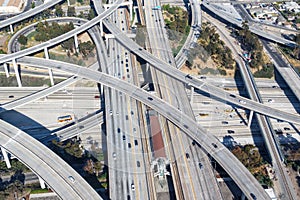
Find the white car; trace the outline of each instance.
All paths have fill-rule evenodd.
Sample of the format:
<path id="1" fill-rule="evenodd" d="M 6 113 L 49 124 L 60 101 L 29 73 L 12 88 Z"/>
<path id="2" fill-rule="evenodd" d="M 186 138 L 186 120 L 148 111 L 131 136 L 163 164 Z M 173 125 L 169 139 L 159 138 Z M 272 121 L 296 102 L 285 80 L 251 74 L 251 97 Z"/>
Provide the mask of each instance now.
<path id="1" fill-rule="evenodd" d="M 69 176 L 68 178 L 73 184 L 75 181 L 75 180 L 73 176 Z"/>
<path id="2" fill-rule="evenodd" d="M 132 192 L 133 191 L 135 190 L 135 186 L 133 182 L 131 185 Z"/>
<path id="3" fill-rule="evenodd" d="M 270 103 L 273 103 L 275 101 L 272 99 L 268 99 L 269 104 Z"/>
<path id="4" fill-rule="evenodd" d="M 112 155 L 114 160 L 116 160 L 116 153 L 114 151 Z"/>
<path id="5" fill-rule="evenodd" d="M 240 103 L 245 104 L 246 104 L 246 102 L 242 100 L 239 100 Z"/>

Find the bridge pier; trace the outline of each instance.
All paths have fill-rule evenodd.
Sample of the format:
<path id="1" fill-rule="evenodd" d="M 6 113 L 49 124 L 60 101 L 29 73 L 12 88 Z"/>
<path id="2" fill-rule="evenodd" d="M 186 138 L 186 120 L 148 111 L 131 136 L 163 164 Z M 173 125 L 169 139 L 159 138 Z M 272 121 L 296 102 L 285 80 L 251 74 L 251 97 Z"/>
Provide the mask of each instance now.
<path id="1" fill-rule="evenodd" d="M 1 151 L 5 161 L 7 168 L 11 168 L 11 166 L 7 151 L 2 147 L 1 146 Z"/>
<path id="2" fill-rule="evenodd" d="M 133 1 L 131 0 L 129 2 L 129 11 L 131 20 L 133 20 Z"/>
<path id="3" fill-rule="evenodd" d="M 254 112 L 251 110 L 250 113 L 248 123 L 248 127 L 250 128 L 252 121 Z"/>
<path id="4" fill-rule="evenodd" d="M 100 35 L 103 36 L 104 36 L 103 27 L 103 20 L 101 19 L 99 23 L 100 29 Z"/>
<path id="5" fill-rule="evenodd" d="M 77 35 L 74 35 L 75 51 L 78 53 L 79 53 L 79 48 Z"/>
<path id="6" fill-rule="evenodd" d="M 191 87 L 190 103 L 192 104 L 193 103 L 194 89 L 194 87 Z"/>
<path id="7" fill-rule="evenodd" d="M 49 76 L 51 84 L 52 87 L 54 85 L 54 81 L 52 69 L 50 68 L 48 68 Z M 49 59 L 49 54 L 46 46 L 44 49 L 45 58 L 48 59 Z"/>
<path id="8" fill-rule="evenodd" d="M 41 188 L 44 189 L 46 188 L 44 180 L 39 176 L 38 177 L 40 184 Z"/>
<path id="9" fill-rule="evenodd" d="M 20 75 L 18 68 L 18 66 L 15 59 L 11 60 L 13 61 L 13 65 L 16 77 L 18 85 L 18 87 L 22 87 L 22 85 Z"/>
<path id="10" fill-rule="evenodd" d="M 9 75 L 8 65 L 9 64 L 5 63 L 3 65 L 5 73 L 7 78 L 11 75 Z"/>
<path id="11" fill-rule="evenodd" d="M 10 24 L 10 29 L 12 35 L 14 33 L 13 26 L 14 25 Z"/>

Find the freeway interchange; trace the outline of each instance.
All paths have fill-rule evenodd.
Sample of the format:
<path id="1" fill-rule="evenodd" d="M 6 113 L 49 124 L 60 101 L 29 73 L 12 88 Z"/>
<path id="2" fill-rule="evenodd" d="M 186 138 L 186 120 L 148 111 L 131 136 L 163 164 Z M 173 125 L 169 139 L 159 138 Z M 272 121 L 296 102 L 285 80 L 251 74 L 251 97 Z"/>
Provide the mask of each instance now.
<path id="1" fill-rule="evenodd" d="M 142 104 L 148 106 L 164 117 L 175 132 L 169 135 L 184 133 L 188 136 L 182 135 L 183 143 L 177 144 L 183 148 L 188 147 L 193 140 L 202 147 L 191 149 L 189 153 L 193 155 L 203 155 L 207 160 L 203 162 L 209 162 L 202 151 L 202 149 L 215 159 L 236 183 L 248 199 L 269 199 L 268 195 L 252 175 L 223 144 L 195 121 L 190 107 L 183 107 L 183 109 L 171 99 L 164 99 L 164 95 L 173 92 L 178 95 L 185 94 L 185 86 L 192 87 L 208 94 L 215 98 L 221 99 L 232 105 L 250 110 L 269 117 L 282 120 L 294 124 L 300 124 L 300 115 L 292 114 L 259 103 L 257 99 L 252 100 L 227 92 L 200 79 L 193 77 L 178 70 L 170 49 L 167 44 L 159 43 L 155 37 L 155 30 L 161 31 L 161 37 L 166 38 L 163 22 L 157 25 L 150 25 L 151 19 L 151 7 L 156 6 L 159 2 L 155 3 L 146 9 L 146 19 L 149 36 L 150 45 L 153 49 L 152 54 L 127 37 L 125 33 L 130 27 L 124 22 L 128 20 L 124 14 L 125 10 L 121 5 L 124 0 L 119 0 L 115 2 L 108 2 L 112 5 L 105 11 L 96 6 L 98 16 L 67 33 L 44 43 L 10 54 L 0 56 L 0 63 L 13 63 L 42 68 L 63 71 L 73 75 L 65 81 L 46 89 L 11 102 L 1 105 L 1 113 L 19 107 L 46 96 L 77 81 L 82 78 L 94 81 L 104 86 L 105 112 L 96 112 L 88 118 L 82 121 L 83 129 L 87 130 L 91 127 L 97 125 L 99 116 L 107 125 L 108 142 L 115 145 L 108 146 L 108 162 L 111 162 L 110 179 L 112 186 L 110 195 L 113 200 L 121 196 L 123 200 L 130 195 L 133 199 L 153 198 L 151 193 L 156 190 L 151 175 L 141 172 L 150 170 L 146 156 L 138 153 L 144 151 L 134 140 L 127 144 L 135 156 L 126 153 L 126 148 L 116 133 L 120 127 L 125 132 L 131 132 L 133 125 L 126 122 L 128 115 L 133 115 L 132 119 L 138 120 L 138 116 L 132 114 L 141 112 L 144 108 Z M 1 120 L 1 136 L 0 145 L 20 159 L 37 174 L 63 199 L 100 199 L 98 195 L 79 174 L 61 159 L 57 158 L 57 162 L 51 162 L 49 156 L 58 157 L 50 150 L 41 144 L 42 140 L 38 141 L 17 128 Z M 85 68 L 72 64 L 46 59 L 27 57 L 31 54 L 53 46 L 84 31 L 90 31 L 90 35 L 96 45 L 99 61 L 89 68 Z M 192 169 L 187 158 L 183 158 L 187 168 L 175 166 L 171 171 L 178 176 L 175 185 L 176 195 L 182 198 L 209 199 L 222 198 L 210 169 L 205 173 L 198 169 Z M 162 85 L 170 85 L 167 90 L 156 88 L 163 95 L 159 97 L 136 86 L 136 72 L 131 70 L 137 61 L 135 57 L 143 58 L 151 67 L 152 73 L 156 73 L 157 82 Z M 193 176 L 198 175 L 203 172 L 201 180 L 212 181 L 210 185 L 214 185 L 215 194 L 211 196 L 205 196 L 205 186 L 193 180 Z M 99 21 L 104 24 L 106 28 L 115 39 L 106 41 L 107 49 L 100 35 L 101 31 L 98 26 Z M 57 134 L 66 139 L 76 135 L 76 127 L 69 127 Z M 17 22 L 16 17 L 0 25 L 3 27 Z M 137 125 L 134 129 L 137 138 L 143 132 Z M 133 169 L 129 166 L 131 158 L 139 165 Z M 180 102 L 186 105 L 189 104 L 187 96 L 181 98 Z M 174 154 L 178 158 L 183 152 L 175 149 Z M 190 179 L 190 183 L 180 183 L 179 179 Z M 131 147 L 134 143 L 139 147 L 135 150 Z M 122 155 L 119 160 L 115 160 L 116 151 L 118 156 Z M 56 187 L 58 181 L 65 187 Z M 123 71 L 122 64 L 126 66 L 127 73 Z M 193 41 L 192 34 L 186 43 Z M 116 168 L 124 169 L 127 173 L 116 170 Z M 141 173 L 140 176 L 131 175 L 136 172 Z M 76 182 L 70 181 L 70 176 L 75 178 Z M 165 47 L 165 51 L 154 51 Z M 199 13 L 197 6 L 193 13 Z M 121 148 L 114 149 L 117 143 Z M 39 12 L 48 7 L 44 5 Z M 25 151 L 32 156 L 26 157 Z M 114 23 L 119 19 L 123 23 Z M 99 66 L 102 72 L 95 70 Z M 194 162 L 199 162 L 196 158 L 192 158 Z M 161 14 L 153 17 L 162 18 Z M 44 139 L 49 142 L 52 137 Z M 21 144 L 24 139 L 29 142 Z M 167 80 L 167 82 L 159 83 L 162 80 Z M 202 193 L 196 194 L 202 188 Z M 175 91 L 168 90 L 176 87 Z M 66 20 L 79 20 L 75 18 Z M 33 143 L 37 149 L 32 148 Z M 67 166 L 61 171 L 62 166 Z M 125 77 L 122 81 L 119 77 Z M 190 177 L 186 178 L 188 172 Z M 94 3 L 101 3 L 95 0 Z M 106 114 L 105 119 L 102 114 Z M 144 178 L 148 182 L 143 182 Z M 79 180 L 83 184 L 78 184 Z M 186 186 L 191 183 L 190 187 Z M 185 48 L 189 45 L 185 44 Z"/>

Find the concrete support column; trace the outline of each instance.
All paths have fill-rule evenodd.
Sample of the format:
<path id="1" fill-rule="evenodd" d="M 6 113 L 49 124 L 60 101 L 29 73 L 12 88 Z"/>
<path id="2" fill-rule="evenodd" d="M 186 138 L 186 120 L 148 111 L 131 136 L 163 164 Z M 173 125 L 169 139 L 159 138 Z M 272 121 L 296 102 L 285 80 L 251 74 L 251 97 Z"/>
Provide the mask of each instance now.
<path id="1" fill-rule="evenodd" d="M 11 60 L 13 61 L 13 65 L 15 73 L 17 79 L 18 87 L 22 87 L 21 79 L 20 76 L 18 68 L 18 66 L 15 59 Z"/>
<path id="2" fill-rule="evenodd" d="M 100 35 L 103 36 L 104 36 L 103 29 L 103 21 L 101 19 L 99 23 L 100 29 Z"/>
<path id="3" fill-rule="evenodd" d="M 46 188 L 44 180 L 41 178 L 39 177 L 41 176 L 38 176 L 41 188 L 44 189 Z"/>
<path id="4" fill-rule="evenodd" d="M 74 39 L 75 47 L 76 52 L 79 53 L 79 48 L 77 35 L 74 35 Z"/>
<path id="5" fill-rule="evenodd" d="M 10 30 L 12 34 L 14 33 L 13 26 L 14 25 L 10 24 Z"/>
<path id="6" fill-rule="evenodd" d="M 7 168 L 11 168 L 11 166 L 8 155 L 7 151 L 3 148 L 1 148 L 1 151 L 3 156 L 6 163 Z"/>
<path id="7" fill-rule="evenodd" d="M 193 102 L 194 88 L 195 87 L 191 87 L 191 92 L 190 101 L 191 105 Z"/>
<path id="8" fill-rule="evenodd" d="M 8 65 L 9 64 L 5 63 L 3 65 L 5 73 L 7 78 L 11 75 L 9 75 Z"/>
<path id="9" fill-rule="evenodd" d="M 44 49 L 45 58 L 48 59 L 49 59 L 49 54 L 46 46 Z"/>
<path id="10" fill-rule="evenodd" d="M 104 96 L 104 87 L 102 83 L 100 86 L 101 97 L 103 98 Z"/>
<path id="11" fill-rule="evenodd" d="M 54 81 L 52 69 L 50 68 L 48 68 L 49 75 L 51 86 L 55 85 L 54 84 Z M 45 58 L 48 59 L 49 59 L 49 54 L 46 46 L 44 49 Z"/>
<path id="12" fill-rule="evenodd" d="M 131 20 L 133 20 L 133 2 L 134 1 L 130 0 L 129 4 L 129 8 L 130 16 Z"/>
<path id="13" fill-rule="evenodd" d="M 248 127 L 250 127 L 252 122 L 254 112 L 251 110 L 250 113 L 248 123 Z"/>

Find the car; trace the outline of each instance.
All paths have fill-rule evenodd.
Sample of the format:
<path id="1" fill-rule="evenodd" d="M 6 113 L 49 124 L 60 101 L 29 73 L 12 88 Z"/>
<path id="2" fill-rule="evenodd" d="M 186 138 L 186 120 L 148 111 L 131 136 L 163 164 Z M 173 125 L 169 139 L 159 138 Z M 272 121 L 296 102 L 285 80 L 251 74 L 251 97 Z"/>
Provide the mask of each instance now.
<path id="1" fill-rule="evenodd" d="M 250 197 L 251 196 L 253 200 L 256 200 L 257 199 L 255 195 L 252 193 L 250 193 Z"/>
<path id="2" fill-rule="evenodd" d="M 137 161 L 137 167 L 140 167 L 140 161 Z"/>
<path id="3" fill-rule="evenodd" d="M 279 87 L 275 85 L 273 86 L 271 87 L 273 88 L 277 88 Z"/>
<path id="4" fill-rule="evenodd" d="M 123 140 L 126 140 L 126 136 L 124 134 L 122 137 Z"/>
<path id="5" fill-rule="evenodd" d="M 200 169 L 202 169 L 203 166 L 201 162 L 198 163 Z"/>
<path id="6" fill-rule="evenodd" d="M 95 95 L 94 98 L 100 98 L 100 96 L 99 95 Z"/>
<path id="7" fill-rule="evenodd" d="M 193 79 L 191 75 L 189 73 L 188 75 L 187 73 L 186 78 Z"/>
<path id="8" fill-rule="evenodd" d="M 196 141 L 194 139 L 192 142 L 193 147 L 196 143 Z"/>
<path id="9" fill-rule="evenodd" d="M 190 157 L 190 156 L 187 152 L 186 154 L 186 158 L 189 159 Z"/>
<path id="10" fill-rule="evenodd" d="M 231 134 L 235 133 L 235 131 L 231 130 L 227 130 L 228 133 Z"/>
<path id="11" fill-rule="evenodd" d="M 117 128 L 117 132 L 120 133 L 121 131 L 121 129 L 119 128 Z"/>
<path id="12" fill-rule="evenodd" d="M 239 100 L 239 101 L 241 104 L 245 104 L 247 103 L 243 100 Z"/>
<path id="13" fill-rule="evenodd" d="M 204 76 L 200 76 L 200 79 L 206 79 L 206 77 Z"/>
<path id="14" fill-rule="evenodd" d="M 131 148 L 131 143 L 128 143 L 128 148 Z"/>
<path id="15" fill-rule="evenodd" d="M 148 97 L 148 100 L 152 101 L 154 99 L 152 97 Z"/>
<path id="16" fill-rule="evenodd" d="M 135 190 L 135 186 L 133 182 L 131 185 L 131 190 L 134 191 Z"/>
<path id="17" fill-rule="evenodd" d="M 114 160 L 116 160 L 116 153 L 114 151 L 112 155 Z"/>
<path id="18" fill-rule="evenodd" d="M 232 94 L 228 95 L 233 98 L 236 98 L 236 96 Z"/>
<path id="19" fill-rule="evenodd" d="M 285 132 L 286 131 L 290 130 L 290 128 L 286 127 L 284 127 Z"/>
<path id="20" fill-rule="evenodd" d="M 84 127 L 85 126 L 81 125 L 80 124 L 79 129 L 83 129 Z"/>
<path id="21" fill-rule="evenodd" d="M 222 124 L 228 124 L 228 122 L 226 121 L 222 121 Z"/>
<path id="22" fill-rule="evenodd" d="M 213 147 L 215 148 L 219 147 L 214 143 L 212 143 Z"/>
<path id="23" fill-rule="evenodd" d="M 68 178 L 73 184 L 75 182 L 75 178 L 73 176 L 69 176 Z"/>
<path id="24" fill-rule="evenodd" d="M 138 141 L 136 140 L 134 140 L 135 146 L 139 145 L 138 144 Z"/>
<path id="25" fill-rule="evenodd" d="M 9 95 L 8 98 L 14 98 L 14 95 Z"/>
<path id="26" fill-rule="evenodd" d="M 270 103 L 273 103 L 275 101 L 272 99 L 268 99 L 269 104 Z"/>
<path id="27" fill-rule="evenodd" d="M 126 115 L 125 118 L 127 121 L 129 119 L 128 115 Z"/>

